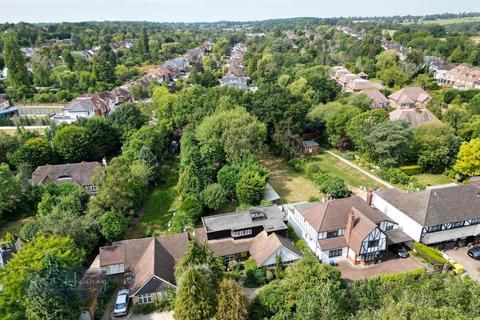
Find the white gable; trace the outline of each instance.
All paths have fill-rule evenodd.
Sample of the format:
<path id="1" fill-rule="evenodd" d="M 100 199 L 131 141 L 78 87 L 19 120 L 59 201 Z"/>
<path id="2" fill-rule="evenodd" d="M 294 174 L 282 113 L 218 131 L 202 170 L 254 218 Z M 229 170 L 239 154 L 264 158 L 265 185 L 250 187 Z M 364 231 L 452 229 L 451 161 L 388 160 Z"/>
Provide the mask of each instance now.
<path id="1" fill-rule="evenodd" d="M 273 253 L 263 264 L 263 266 L 274 265 L 276 262 L 276 256 L 279 255 L 282 257 L 282 262 L 285 262 L 297 260 L 301 258 L 300 256 L 288 249 L 282 246 Z"/>

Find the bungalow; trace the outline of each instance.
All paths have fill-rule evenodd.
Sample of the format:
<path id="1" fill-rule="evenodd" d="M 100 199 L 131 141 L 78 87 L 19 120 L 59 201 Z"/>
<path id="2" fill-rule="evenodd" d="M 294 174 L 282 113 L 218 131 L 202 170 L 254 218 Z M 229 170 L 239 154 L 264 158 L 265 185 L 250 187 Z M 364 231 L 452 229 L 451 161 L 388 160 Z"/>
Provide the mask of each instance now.
<path id="1" fill-rule="evenodd" d="M 365 94 L 371 101 L 371 108 L 374 109 L 385 109 L 389 107 L 390 103 L 390 101 L 377 89 L 367 89 L 360 91 L 360 94 Z"/>
<path id="2" fill-rule="evenodd" d="M 110 246 L 101 247 L 99 253 L 100 267 L 106 275 L 122 275 L 124 280 L 124 285 L 129 289 L 129 296 L 134 303 L 143 304 L 150 303 L 157 300 L 170 288 L 176 288 L 174 270 L 176 265 L 184 255 L 189 241 L 189 237 L 187 231 L 180 234 L 127 240 L 114 243 Z"/>
<path id="3" fill-rule="evenodd" d="M 330 263 L 342 260 L 348 260 L 353 264 L 369 264 L 375 262 L 387 248 L 388 234 L 394 232 L 396 237 L 388 243 L 403 242 L 411 240 L 397 229 L 397 225 L 393 220 L 382 213 L 357 196 L 353 196 L 345 199 L 337 199 L 324 202 L 302 203 L 288 205 L 288 222 L 293 228 L 299 237 L 303 239 L 319 260 L 325 263 Z"/>
<path id="4" fill-rule="evenodd" d="M 32 185 L 42 185 L 48 183 L 54 183 L 56 184 L 64 182 L 73 183 L 85 188 L 92 193 L 96 193 L 96 186 L 92 183 L 92 179 L 96 171 L 101 169 L 104 167 L 98 162 L 82 162 L 78 163 L 55 165 L 50 165 L 40 166 L 35 169 L 29 182 Z"/>
<path id="5" fill-rule="evenodd" d="M 462 241 L 471 242 L 480 235 L 480 186 L 473 184 L 453 184 L 427 188 L 426 190 L 408 193 L 396 189 L 380 190 L 374 192 L 372 201 L 373 205 L 391 219 L 397 221 L 401 229 L 414 240 L 427 244 L 438 244 L 455 241 Z"/>
<path id="6" fill-rule="evenodd" d="M 301 254 L 291 241 L 287 240 L 288 228 L 286 224 L 286 218 L 285 214 L 280 207 L 274 205 L 270 206 L 260 207 L 240 212 L 230 213 L 204 217 L 202 219 L 203 227 L 195 229 L 195 237 L 201 242 L 206 243 L 216 256 L 222 257 L 226 263 L 233 260 L 240 261 L 245 261 L 250 255 L 255 260 L 258 266 L 262 266 L 268 268 L 274 267 L 277 255 L 281 257 L 283 265 L 288 265 L 301 258 Z"/>

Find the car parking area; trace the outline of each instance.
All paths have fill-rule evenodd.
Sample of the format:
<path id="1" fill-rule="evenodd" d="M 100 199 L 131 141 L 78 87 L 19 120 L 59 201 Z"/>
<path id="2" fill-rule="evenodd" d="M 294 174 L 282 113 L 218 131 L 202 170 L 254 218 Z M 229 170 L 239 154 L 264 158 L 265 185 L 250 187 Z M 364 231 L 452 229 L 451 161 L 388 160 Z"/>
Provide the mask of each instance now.
<path id="1" fill-rule="evenodd" d="M 424 268 L 426 266 L 415 257 L 410 255 L 408 258 L 398 258 L 392 254 L 382 262 L 373 265 L 365 266 L 354 266 L 348 261 L 340 261 L 338 264 L 338 268 L 341 272 L 343 280 L 359 280 L 387 274 L 394 274 L 406 272 L 417 269 Z"/>
<path id="2" fill-rule="evenodd" d="M 448 256 L 452 258 L 458 263 L 464 266 L 466 272 L 473 280 L 480 281 L 480 260 L 475 260 L 467 255 L 468 247 L 462 247 L 462 248 L 447 250 L 445 252 Z"/>

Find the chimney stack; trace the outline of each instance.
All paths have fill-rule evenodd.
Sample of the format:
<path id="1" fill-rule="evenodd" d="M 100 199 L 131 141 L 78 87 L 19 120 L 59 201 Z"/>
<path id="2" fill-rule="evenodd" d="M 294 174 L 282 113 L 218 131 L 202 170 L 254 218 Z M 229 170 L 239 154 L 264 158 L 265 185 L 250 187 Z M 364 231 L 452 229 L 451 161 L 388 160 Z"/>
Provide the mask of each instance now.
<path id="1" fill-rule="evenodd" d="M 352 208 L 349 214 L 347 219 L 347 223 L 345 232 L 344 236 L 348 245 L 349 242 L 349 239 L 351 234 L 352 228 L 353 230 L 355 220 L 355 216 L 353 208 Z"/>
<path id="2" fill-rule="evenodd" d="M 372 188 L 368 188 L 367 192 L 367 196 L 366 201 L 369 206 L 372 206 L 373 193 L 373 189 Z"/>

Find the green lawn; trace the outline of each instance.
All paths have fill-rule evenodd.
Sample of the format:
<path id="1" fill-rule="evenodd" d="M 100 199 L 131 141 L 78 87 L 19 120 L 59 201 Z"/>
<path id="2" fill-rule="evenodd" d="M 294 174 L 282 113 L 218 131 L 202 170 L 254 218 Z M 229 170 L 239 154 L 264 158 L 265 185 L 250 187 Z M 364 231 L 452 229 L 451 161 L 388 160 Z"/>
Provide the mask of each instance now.
<path id="1" fill-rule="evenodd" d="M 323 197 L 319 190 L 317 185 L 313 182 L 304 177 L 289 166 L 286 161 L 280 158 L 272 157 L 261 160 L 262 164 L 268 168 L 270 174 L 269 183 L 282 199 L 284 203 L 290 203 L 306 201 L 313 197 L 319 199 Z"/>
<path id="2" fill-rule="evenodd" d="M 420 183 L 427 186 L 438 185 L 452 183 L 456 182 L 455 181 L 444 175 L 440 174 L 419 174 L 421 175 L 416 175 L 414 176 L 418 181 Z"/>
<path id="3" fill-rule="evenodd" d="M 375 189 L 384 188 L 384 186 L 378 183 L 359 171 L 336 158 L 333 155 L 323 152 L 322 153 L 311 158 L 317 161 L 320 161 L 322 167 L 326 172 L 343 178 L 350 188 L 358 188 L 361 186 Z"/>
<path id="4" fill-rule="evenodd" d="M 168 228 L 167 224 L 172 217 L 175 210 L 178 204 L 176 194 L 174 189 L 177 183 L 179 174 L 177 165 L 175 164 L 172 169 L 166 183 L 157 187 L 150 192 L 145 208 L 144 213 L 140 220 L 129 230 L 128 238 L 135 238 L 149 236 L 154 236 L 168 233 Z"/>

